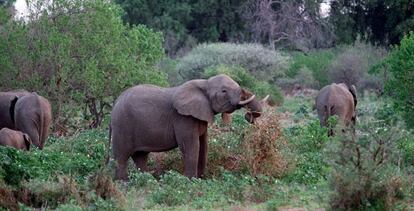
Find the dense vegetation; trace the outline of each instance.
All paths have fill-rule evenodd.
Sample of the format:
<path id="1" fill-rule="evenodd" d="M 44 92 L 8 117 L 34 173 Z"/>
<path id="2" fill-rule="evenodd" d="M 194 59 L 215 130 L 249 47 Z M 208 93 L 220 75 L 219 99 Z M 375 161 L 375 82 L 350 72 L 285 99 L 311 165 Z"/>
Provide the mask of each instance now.
<path id="1" fill-rule="evenodd" d="M 319 9 L 323 1 L 300 0 L 296 1 L 245 0 L 241 1 L 170 1 L 118 0 L 114 2 L 102 0 L 60 0 L 29 2 L 30 15 L 23 19 L 14 19 L 10 7 L 13 1 L 0 1 L 0 91 L 16 89 L 34 90 L 51 100 L 54 119 L 52 132 L 43 150 L 34 149 L 26 152 L 0 146 L 0 207 L 13 209 L 40 208 L 65 210 L 140 209 L 188 209 L 251 208 L 275 210 L 279 208 L 305 207 L 310 209 L 325 208 L 348 210 L 414 210 L 414 131 L 414 37 L 413 33 L 406 34 L 412 25 L 413 5 L 408 1 L 392 0 L 330 1 L 331 9 L 329 14 L 322 14 Z M 113 181 L 114 161 L 104 164 L 109 152 L 107 122 L 114 101 L 125 88 L 138 84 L 149 83 L 164 86 L 174 86 L 195 78 L 206 78 L 220 73 L 230 75 L 235 81 L 261 97 L 270 94 L 270 105 L 255 125 L 247 124 L 241 111 L 234 113 L 232 125 L 223 125 L 218 117 L 209 128 L 209 149 L 207 173 L 205 179 L 189 179 L 182 176 L 183 166 L 178 149 L 165 153 L 155 153 L 150 156 L 150 173 L 138 172 L 131 163 L 129 182 Z M 315 91 L 332 82 L 344 82 L 357 85 L 358 98 L 356 135 L 344 134 L 328 138 L 326 128 L 321 128 L 313 110 Z M 331 117 L 330 124 L 335 125 L 336 119 Z M 396 44 L 389 49 L 388 43 Z"/>

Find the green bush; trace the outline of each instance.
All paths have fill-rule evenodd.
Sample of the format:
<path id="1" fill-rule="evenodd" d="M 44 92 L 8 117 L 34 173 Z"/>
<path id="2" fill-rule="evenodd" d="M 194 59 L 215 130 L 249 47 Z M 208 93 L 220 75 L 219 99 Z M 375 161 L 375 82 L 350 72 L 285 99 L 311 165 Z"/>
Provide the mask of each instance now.
<path id="1" fill-rule="evenodd" d="M 316 88 L 320 88 L 328 84 L 329 80 L 326 73 L 328 67 L 335 58 L 337 53 L 335 49 L 329 49 L 327 50 L 317 50 L 311 51 L 307 54 L 301 53 L 296 53 L 292 54 L 292 61 L 286 73 L 286 75 L 292 78 L 296 77 L 299 72 L 304 68 L 308 69 L 312 72 L 313 78 L 317 81 Z"/>
<path id="2" fill-rule="evenodd" d="M 294 170 L 286 178 L 288 181 L 301 183 L 306 184 L 315 184 L 321 181 L 326 179 L 329 173 L 328 168 L 323 151 L 324 148 L 329 139 L 327 135 L 327 128 L 321 128 L 318 120 L 315 120 L 304 126 L 298 126 L 291 128 L 286 132 L 287 138 L 291 144 L 292 149 L 296 156 L 296 166 Z"/>
<path id="3" fill-rule="evenodd" d="M 283 102 L 283 95 L 281 92 L 280 88 L 265 81 L 260 81 L 242 67 L 220 65 L 212 67 L 206 69 L 203 74 L 203 78 L 208 78 L 215 75 L 220 74 L 224 74 L 228 75 L 240 85 L 240 86 L 245 87 L 258 96 L 262 98 L 267 95 L 271 95 L 269 99 L 271 103 L 281 105 Z"/>
<path id="4" fill-rule="evenodd" d="M 408 173 L 411 168 L 410 164 L 406 165 L 403 150 L 411 148 L 405 145 L 410 136 L 404 128 L 400 121 L 394 120 L 395 116 L 390 113 L 388 106 L 383 106 L 381 101 L 372 102 L 371 105 L 361 100 L 361 109 L 365 114 L 359 116 L 356 129 L 357 133 L 354 136 L 350 130 L 345 133 L 338 133 L 336 137 L 330 141 L 326 149 L 327 160 L 332 169 L 332 173 L 329 179 L 330 185 L 334 193 L 331 197 L 331 205 L 333 209 L 358 210 L 394 210 L 398 206 L 403 206 L 404 200 L 410 193 L 410 184 L 413 176 Z"/>
<path id="5" fill-rule="evenodd" d="M 407 125 L 411 128 L 414 128 L 414 69 L 414 34 L 413 32 L 403 37 L 401 41 L 400 45 L 393 48 L 390 54 L 386 59 L 385 62 L 389 68 L 391 75 L 385 85 L 386 90 L 393 100 L 396 111 L 400 112 Z"/>
<path id="6" fill-rule="evenodd" d="M 283 56 L 280 52 L 267 49 L 258 44 L 243 44 L 221 43 L 215 43 L 211 44 L 201 44 L 196 47 L 185 56 L 178 60 L 177 68 L 184 80 L 188 80 L 192 79 L 201 78 L 204 71 L 208 68 L 223 64 L 227 66 L 235 66 L 244 68 L 256 78 L 261 81 L 273 81 L 278 77 L 282 76 L 287 68 L 289 60 L 289 56 Z"/>
<path id="7" fill-rule="evenodd" d="M 30 24 L 26 24 L 23 20 L 11 20 L 1 27 L 0 48 L 0 86 L 1 90 L 19 89 L 23 88 L 38 92 L 52 101 L 54 116 L 59 119 L 58 123 L 64 123 L 65 119 L 61 119 L 64 115 L 64 105 L 73 103 L 83 111 L 85 117 L 93 120 L 90 125 L 95 128 L 100 125 L 105 114 L 116 97 L 128 87 L 141 83 L 149 83 L 161 85 L 166 85 L 166 75 L 155 68 L 155 64 L 164 57 L 163 40 L 161 33 L 155 32 L 143 25 L 131 26 L 123 24 L 121 17 L 123 12 L 118 5 L 108 1 L 78 0 L 71 1 L 57 0 L 50 2 L 43 1 L 35 2 L 29 2 L 29 7 L 35 12 L 29 19 Z"/>
<path id="8" fill-rule="evenodd" d="M 106 131 L 93 130 L 82 133 L 68 140 L 60 139 L 48 139 L 52 143 L 43 150 L 32 150 L 29 152 L 22 151 L 7 147 L 0 147 L 1 156 L 0 163 L 0 178 L 3 178 L 6 183 L 13 185 L 18 185 L 24 180 L 36 178 L 41 180 L 45 180 L 60 174 L 71 175 L 75 177 L 78 181 L 82 181 L 84 177 L 97 170 L 101 165 L 107 153 L 106 149 L 107 143 Z"/>

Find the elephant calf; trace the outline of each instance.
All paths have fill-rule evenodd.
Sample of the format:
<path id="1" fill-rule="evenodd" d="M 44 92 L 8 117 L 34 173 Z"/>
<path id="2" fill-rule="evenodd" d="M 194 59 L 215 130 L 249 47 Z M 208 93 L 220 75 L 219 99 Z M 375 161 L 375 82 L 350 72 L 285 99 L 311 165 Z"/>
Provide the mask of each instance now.
<path id="1" fill-rule="evenodd" d="M 142 170 L 147 170 L 147 160 L 149 152 L 156 152 L 167 151 L 179 147 L 183 155 L 184 163 L 184 174 L 189 177 L 202 177 L 207 163 L 207 154 L 208 142 L 207 130 L 208 124 L 213 122 L 214 116 L 219 113 L 230 113 L 243 107 L 247 107 L 246 119 L 252 123 L 254 119 L 260 116 L 262 109 L 254 95 L 241 88 L 236 82 L 226 75 L 218 75 L 205 80 L 191 80 L 177 87 L 163 88 L 151 85 L 138 85 L 123 92 L 114 105 L 111 115 L 110 132 L 109 136 L 112 141 L 112 148 L 114 157 L 117 163 L 116 174 L 116 179 L 127 179 L 127 166 L 130 156 L 134 160 L 136 167 Z"/>
<path id="2" fill-rule="evenodd" d="M 28 150 L 30 149 L 30 144 L 31 146 L 32 142 L 30 138 L 26 133 L 22 133 L 21 131 L 12 130 L 8 128 L 4 128 L 0 130 L 0 145 L 13 147 L 17 149 Z"/>
<path id="3" fill-rule="evenodd" d="M 324 87 L 320 90 L 316 98 L 315 103 L 315 107 L 316 107 L 321 126 L 327 126 L 327 121 L 330 116 L 337 115 L 340 123 L 348 127 L 350 124 L 354 125 L 356 120 L 356 108 L 357 102 L 356 91 L 355 86 L 349 86 L 343 83 L 338 84 L 333 83 Z M 329 130 L 329 135 L 333 135 L 332 129 Z"/>

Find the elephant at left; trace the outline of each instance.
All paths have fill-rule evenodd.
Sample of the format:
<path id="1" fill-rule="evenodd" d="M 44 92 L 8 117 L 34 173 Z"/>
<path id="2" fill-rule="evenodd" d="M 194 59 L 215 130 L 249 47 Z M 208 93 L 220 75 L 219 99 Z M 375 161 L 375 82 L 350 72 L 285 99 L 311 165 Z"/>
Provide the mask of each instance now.
<path id="1" fill-rule="evenodd" d="M 7 127 L 11 129 L 20 131 L 28 135 L 32 141 L 34 145 L 41 149 L 43 149 L 44 144 L 49 134 L 49 130 L 52 120 L 52 115 L 51 106 L 48 100 L 34 92 L 30 92 L 23 90 L 18 91 L 0 92 L 0 129 Z"/>
<path id="2" fill-rule="evenodd" d="M 29 150 L 32 143 L 31 139 L 30 138 L 27 134 L 23 133 L 20 131 L 12 130 L 8 128 L 4 128 L 0 130 L 0 145 L 5 146 L 13 147 L 17 149 L 25 150 Z"/>

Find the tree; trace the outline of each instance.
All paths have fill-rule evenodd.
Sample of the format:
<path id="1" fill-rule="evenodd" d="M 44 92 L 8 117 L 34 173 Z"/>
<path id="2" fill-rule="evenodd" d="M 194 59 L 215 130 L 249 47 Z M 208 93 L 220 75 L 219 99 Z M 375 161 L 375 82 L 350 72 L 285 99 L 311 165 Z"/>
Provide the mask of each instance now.
<path id="1" fill-rule="evenodd" d="M 330 25 L 322 16 L 320 12 L 320 4 L 323 2 L 319 0 L 297 0 L 293 1 L 275 0 L 250 0 L 244 5 L 245 17 L 251 27 L 249 27 L 255 40 L 262 42 L 267 41 L 268 44 L 274 48 L 287 47 L 307 52 L 309 49 L 325 47 L 331 46 L 333 41 L 333 33 Z"/>
<path id="2" fill-rule="evenodd" d="M 215 42 L 220 41 L 224 42 L 231 41 L 243 41 L 248 39 L 247 31 L 245 29 L 245 23 L 242 17 L 240 7 L 246 0 L 239 1 L 231 0 L 212 0 L 208 1 L 198 0 L 184 0 L 180 1 L 170 0 L 118 0 L 115 2 L 119 3 L 126 12 L 124 20 L 131 24 L 144 24 L 150 27 L 163 32 L 165 39 L 164 46 L 169 56 L 174 57 L 183 55 L 199 42 Z"/>
<path id="3" fill-rule="evenodd" d="M 359 36 L 370 41 L 371 42 L 385 45 L 398 43 L 404 34 L 414 27 L 414 5 L 412 1 L 400 0 L 331 0 L 330 21 L 335 26 L 335 32 L 341 42 L 348 43 L 352 43 Z"/>
<path id="4" fill-rule="evenodd" d="M 389 56 L 385 61 L 389 68 L 391 75 L 385 85 L 386 90 L 393 100 L 395 109 L 400 112 L 408 127 L 413 128 L 414 126 L 414 33 L 412 32 L 403 38 L 399 46 L 395 46 Z"/>
<path id="5" fill-rule="evenodd" d="M 166 85 L 165 75 L 155 69 L 154 65 L 165 55 L 162 46 L 163 39 L 161 35 L 142 25 L 131 27 L 122 23 L 121 17 L 122 11 L 119 6 L 104 0 L 76 0 L 72 1 L 58 0 L 51 1 L 39 1 L 29 4 L 31 12 L 27 24 L 20 21 L 10 21 L 1 32 L 4 36 L 0 37 L 0 42 L 5 44 L 0 46 L 0 70 L 1 86 L 2 90 L 21 88 L 38 91 L 47 96 L 52 102 L 57 123 L 64 124 L 68 119 L 65 111 L 78 112 L 74 107 L 84 110 L 84 114 L 90 121 L 90 127 L 96 127 L 100 125 L 105 114 L 105 109 L 110 107 L 115 98 L 124 90 L 133 85 L 141 83 L 152 83 L 160 85 Z"/>

